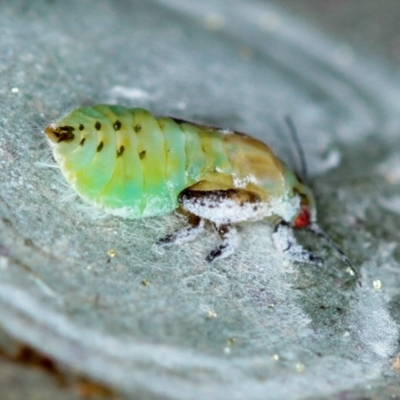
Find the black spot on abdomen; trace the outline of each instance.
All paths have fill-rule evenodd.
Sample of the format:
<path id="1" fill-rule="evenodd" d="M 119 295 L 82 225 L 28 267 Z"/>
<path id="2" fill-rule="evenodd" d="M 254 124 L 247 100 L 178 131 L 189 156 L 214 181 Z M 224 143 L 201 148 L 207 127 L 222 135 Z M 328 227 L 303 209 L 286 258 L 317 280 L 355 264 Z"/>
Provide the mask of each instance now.
<path id="1" fill-rule="evenodd" d="M 124 152 L 125 149 L 123 145 L 121 145 L 119 149 L 117 151 L 117 158 L 122 156 Z"/>

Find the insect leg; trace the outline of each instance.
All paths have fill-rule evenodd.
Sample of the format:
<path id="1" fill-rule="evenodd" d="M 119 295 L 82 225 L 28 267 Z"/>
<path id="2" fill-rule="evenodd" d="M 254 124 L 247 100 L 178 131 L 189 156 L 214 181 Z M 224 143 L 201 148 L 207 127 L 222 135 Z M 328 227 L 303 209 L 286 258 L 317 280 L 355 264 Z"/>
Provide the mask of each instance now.
<path id="1" fill-rule="evenodd" d="M 191 225 L 172 233 L 167 235 L 156 242 L 157 245 L 166 246 L 177 244 L 181 244 L 193 241 L 204 228 L 204 220 L 201 218 L 184 210 L 183 213 L 187 222 Z"/>
<path id="2" fill-rule="evenodd" d="M 249 191 L 238 189 L 216 190 L 195 190 L 188 188 L 181 192 L 178 198 L 182 208 L 211 222 L 221 238 L 222 243 L 208 254 L 205 261 L 210 262 L 217 259 L 223 259 L 233 254 L 238 245 L 239 241 L 236 228 L 232 224 L 244 221 L 257 214 L 260 204 L 260 200 L 257 195 Z M 206 187 L 207 183 L 203 183 L 202 188 Z"/>
<path id="3" fill-rule="evenodd" d="M 234 253 L 234 252 L 238 246 L 239 242 L 236 228 L 229 224 L 218 226 L 217 227 L 214 223 L 214 227 L 222 240 L 222 243 L 208 254 L 206 258 L 206 262 L 211 262 L 217 259 L 222 259 L 227 257 Z"/>
<path id="4" fill-rule="evenodd" d="M 298 244 L 294 235 L 291 227 L 285 222 L 281 220 L 275 227 L 272 237 L 276 248 L 283 253 L 292 261 L 319 265 L 322 266 L 325 262 L 323 258 L 317 256 L 310 252 L 304 250 L 302 246 Z"/>

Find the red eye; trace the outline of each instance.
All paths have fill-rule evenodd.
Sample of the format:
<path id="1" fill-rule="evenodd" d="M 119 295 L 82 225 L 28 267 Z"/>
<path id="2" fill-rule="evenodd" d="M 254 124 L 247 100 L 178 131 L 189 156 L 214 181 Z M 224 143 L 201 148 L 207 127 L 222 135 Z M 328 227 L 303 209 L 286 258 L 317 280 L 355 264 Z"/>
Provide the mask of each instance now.
<path id="1" fill-rule="evenodd" d="M 310 220 L 311 214 L 309 208 L 306 206 L 301 206 L 301 210 L 297 216 L 293 224 L 294 228 L 301 229 L 306 227 L 310 224 Z"/>

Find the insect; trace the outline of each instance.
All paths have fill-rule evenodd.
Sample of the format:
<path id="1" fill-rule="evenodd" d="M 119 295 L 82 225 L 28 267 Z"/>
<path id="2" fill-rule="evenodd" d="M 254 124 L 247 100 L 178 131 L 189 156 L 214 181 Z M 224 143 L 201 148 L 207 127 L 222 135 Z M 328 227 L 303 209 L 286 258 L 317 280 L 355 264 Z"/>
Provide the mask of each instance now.
<path id="1" fill-rule="evenodd" d="M 117 216 L 136 218 L 164 215 L 175 210 L 184 215 L 189 225 L 159 240 L 158 244 L 165 246 L 194 240 L 203 229 L 207 220 L 220 235 L 221 243 L 205 257 L 208 262 L 227 257 L 234 253 L 239 241 L 235 225 L 245 221 L 268 221 L 274 226 L 273 239 L 276 247 L 291 260 L 305 263 L 324 264 L 323 259 L 304 249 L 296 242 L 292 229 L 307 229 L 323 239 L 340 254 L 343 261 L 350 267 L 358 281 L 358 276 L 350 261 L 344 254 L 317 225 L 315 200 L 311 191 L 285 163 L 276 157 L 266 144 L 245 134 L 189 122 L 169 117 L 156 118 L 150 112 L 140 108 L 129 109 L 114 105 L 98 105 L 77 109 L 44 129 L 53 150 L 53 154 L 65 178 L 83 199 Z M 289 127 L 295 137 L 294 125 L 288 120 Z"/>

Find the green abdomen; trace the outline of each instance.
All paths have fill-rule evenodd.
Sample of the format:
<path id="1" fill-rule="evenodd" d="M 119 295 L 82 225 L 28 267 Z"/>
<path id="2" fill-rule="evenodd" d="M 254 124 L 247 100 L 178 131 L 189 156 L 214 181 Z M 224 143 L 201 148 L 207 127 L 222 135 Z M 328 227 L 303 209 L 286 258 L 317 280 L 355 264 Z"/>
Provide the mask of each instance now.
<path id="1" fill-rule="evenodd" d="M 223 134 L 216 129 L 203 127 L 169 118 L 156 118 L 145 109 L 128 109 L 118 106 L 99 105 L 77 109 L 63 119 L 58 123 L 74 127 L 76 146 L 62 157 L 60 164 L 64 175 L 82 197 L 115 214 L 133 218 L 161 215 L 171 212 L 178 206 L 177 197 L 182 190 L 201 180 L 211 171 L 229 175 L 231 167 L 223 139 Z"/>

